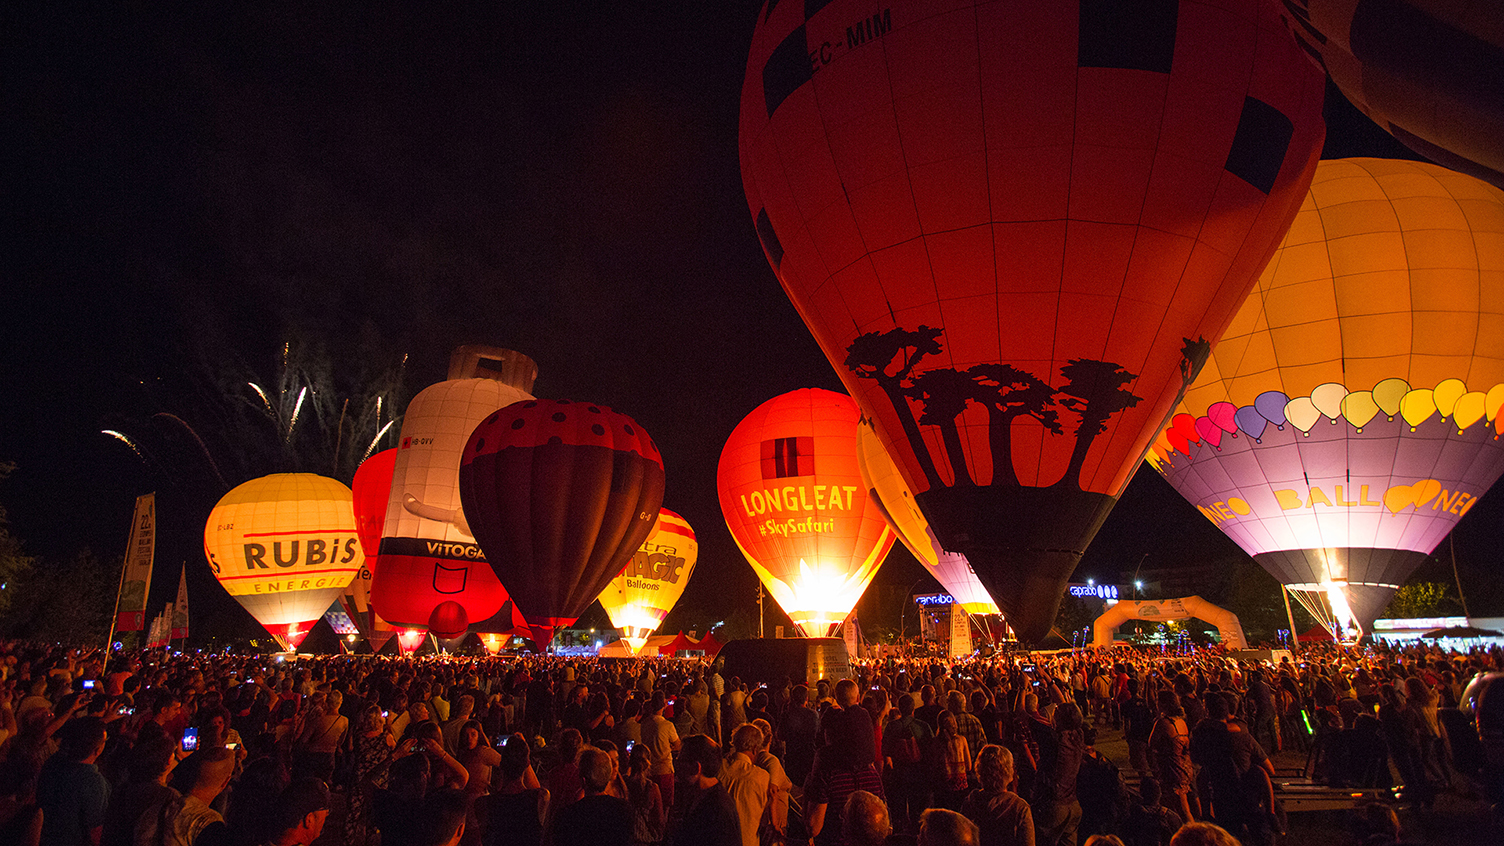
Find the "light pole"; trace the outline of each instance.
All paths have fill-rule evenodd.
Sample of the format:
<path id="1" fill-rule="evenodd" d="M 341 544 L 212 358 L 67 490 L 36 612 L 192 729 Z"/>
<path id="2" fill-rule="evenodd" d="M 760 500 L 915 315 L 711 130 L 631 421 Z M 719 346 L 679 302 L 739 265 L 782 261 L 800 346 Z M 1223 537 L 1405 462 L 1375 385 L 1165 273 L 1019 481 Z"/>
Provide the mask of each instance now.
<path id="1" fill-rule="evenodd" d="M 764 593 L 762 584 L 760 578 L 757 584 L 757 591 L 756 596 L 759 613 L 758 638 L 761 639 L 764 637 L 764 624 L 763 601 Z"/>

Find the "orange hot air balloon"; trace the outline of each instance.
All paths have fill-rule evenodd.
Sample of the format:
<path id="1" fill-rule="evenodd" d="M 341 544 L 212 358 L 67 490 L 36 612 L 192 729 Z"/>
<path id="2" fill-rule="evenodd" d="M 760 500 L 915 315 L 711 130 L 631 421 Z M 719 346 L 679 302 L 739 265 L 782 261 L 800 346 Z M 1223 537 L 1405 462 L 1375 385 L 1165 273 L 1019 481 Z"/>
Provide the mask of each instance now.
<path id="1" fill-rule="evenodd" d="M 873 421 L 945 551 L 963 553 L 1025 642 L 1047 633 L 1066 581 L 1153 438 L 1288 227 L 1312 175 L 1321 146 L 1323 81 L 1265 0 L 1201 3 L 1153 1 L 832 0 L 820 3 L 767 3 L 754 31 L 741 102 L 739 160 L 755 229 L 781 283 L 848 389 Z"/>
<path id="2" fill-rule="evenodd" d="M 736 543 L 780 606 L 807 636 L 824 637 L 849 615 L 896 540 L 877 502 L 870 498 L 858 468 L 857 433 L 860 411 L 849 396 L 821 389 L 800 389 L 763 402 L 736 426 L 726 442 L 719 461 L 717 479 L 721 509 Z"/>
<path id="3" fill-rule="evenodd" d="M 364 559 L 356 533 L 350 489 L 333 479 L 306 473 L 274 474 L 246 482 L 229 491 L 211 511 L 204 533 L 205 555 L 217 580 L 270 634 L 294 649 L 362 567 Z"/>
<path id="4" fill-rule="evenodd" d="M 994 615 L 1001 613 L 963 554 L 945 552 L 930 528 L 896 466 L 883 448 L 879 437 L 869 422 L 863 421 L 858 428 L 858 463 L 860 472 L 869 494 L 880 506 L 890 526 L 901 541 L 968 614 Z"/>
<path id="5" fill-rule="evenodd" d="M 661 509 L 651 533 L 631 558 L 624 570 L 612 580 L 598 598 L 614 626 L 623 632 L 622 638 L 634 653 L 639 651 L 683 594 L 697 559 L 698 545 L 694 531 L 683 517 L 668 509 Z"/>

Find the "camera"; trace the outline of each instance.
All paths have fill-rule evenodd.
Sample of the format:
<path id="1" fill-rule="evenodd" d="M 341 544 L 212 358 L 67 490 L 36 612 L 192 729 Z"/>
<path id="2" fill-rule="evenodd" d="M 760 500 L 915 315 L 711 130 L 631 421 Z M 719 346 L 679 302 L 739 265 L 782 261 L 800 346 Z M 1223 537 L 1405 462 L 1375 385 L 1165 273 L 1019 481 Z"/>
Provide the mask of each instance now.
<path id="1" fill-rule="evenodd" d="M 97 681 L 92 679 L 82 681 L 82 689 L 87 690 L 91 690 L 95 689 L 97 685 Z"/>
<path id="2" fill-rule="evenodd" d="M 188 751 L 195 751 L 198 747 L 198 729 L 191 727 L 184 730 L 182 745 L 183 750 Z"/>

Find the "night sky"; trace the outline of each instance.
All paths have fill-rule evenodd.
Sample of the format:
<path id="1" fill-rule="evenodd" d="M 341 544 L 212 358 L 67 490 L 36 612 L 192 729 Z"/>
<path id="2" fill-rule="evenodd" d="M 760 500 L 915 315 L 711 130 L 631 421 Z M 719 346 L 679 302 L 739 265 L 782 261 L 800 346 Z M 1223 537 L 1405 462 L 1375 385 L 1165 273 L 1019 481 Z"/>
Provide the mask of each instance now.
<path id="1" fill-rule="evenodd" d="M 755 236 L 738 173 L 735 117 L 757 2 L 592 4 L 589 13 L 566 14 L 544 3 L 435 14 L 428 3 L 377 3 L 349 12 L 301 2 L 96 9 L 69 2 L 9 11 L 4 29 L 4 276 L 0 283 L 0 459 L 19 465 L 0 490 L 13 530 L 32 552 L 56 560 L 86 546 L 111 559 L 124 551 L 134 496 L 156 489 L 161 527 L 152 611 L 165 602 L 186 560 L 195 612 L 251 632 L 249 620 L 215 584 L 202 558 L 202 523 L 225 487 L 264 473 L 296 469 L 350 476 L 328 441 L 345 398 L 351 400 L 340 448 L 376 434 L 371 402 L 379 392 L 397 406 L 444 375 L 451 348 L 473 342 L 522 350 L 539 363 L 536 395 L 602 402 L 637 418 L 661 446 L 669 476 L 665 505 L 685 515 L 701 538 L 701 561 L 683 602 L 711 609 L 750 608 L 756 579 L 731 542 L 714 496 L 720 445 L 737 422 L 764 399 L 799 387 L 843 388 L 776 282 Z M 1147 567 L 1240 557 L 1240 552 L 1154 473 L 1141 470 L 1084 560 L 1077 577 L 1119 578 L 1148 553 Z M 248 381 L 276 388 L 287 343 L 291 370 L 320 391 L 290 446 L 255 414 Z M 1414 157 L 1329 90 L 1327 156 Z M 1504 498 L 1495 491 L 1457 529 L 1463 580 L 1484 579 L 1504 534 Z M 925 574 L 898 546 L 877 581 L 903 588 Z M 117 428 L 142 444 L 145 460 L 99 430 Z M 182 426 L 161 414 L 175 414 L 202 438 L 218 475 Z"/>

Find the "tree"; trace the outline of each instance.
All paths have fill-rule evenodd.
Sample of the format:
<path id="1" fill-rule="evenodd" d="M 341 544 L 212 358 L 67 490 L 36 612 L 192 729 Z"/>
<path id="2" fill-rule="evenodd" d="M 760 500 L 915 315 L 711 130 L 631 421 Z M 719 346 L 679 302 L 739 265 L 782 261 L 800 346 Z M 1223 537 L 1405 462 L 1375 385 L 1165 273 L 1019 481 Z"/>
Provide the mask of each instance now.
<path id="1" fill-rule="evenodd" d="M 35 559 L 25 553 L 21 541 L 9 532 L 9 526 L 4 507 L 0 505 L 0 620 L 6 619 L 14 597 L 22 584 L 32 570 Z M 0 481 L 4 480 L 15 468 L 14 463 L 0 462 Z"/>
<path id="2" fill-rule="evenodd" d="M 944 330 L 921 325 L 915 330 L 907 330 L 900 327 L 884 332 L 870 332 L 857 337 L 849 346 L 844 365 L 858 378 L 873 379 L 889 398 L 930 487 L 941 487 L 941 481 L 920 435 L 918 425 L 908 404 L 904 383 L 922 358 L 940 353 L 942 349 L 939 339 Z M 896 358 L 898 362 L 897 369 L 890 372 Z"/>
<path id="3" fill-rule="evenodd" d="M 957 419 L 965 410 L 976 388 L 976 383 L 965 373 L 951 369 L 937 369 L 924 372 L 914 377 L 908 395 L 923 402 L 923 409 L 917 423 L 939 427 L 957 486 L 975 486 L 967 466 L 964 448 L 959 436 Z"/>
<path id="4" fill-rule="evenodd" d="M 1054 631 L 1067 641 L 1071 640 L 1072 633 L 1091 629 L 1098 615 L 1080 597 L 1066 596 L 1061 603 L 1054 624 Z"/>
<path id="5" fill-rule="evenodd" d="M 8 634 L 27 639 L 71 645 L 101 646 L 108 634 L 120 569 L 123 565 L 123 557 L 108 561 L 100 559 L 86 548 L 61 565 L 42 561 L 17 589 L 14 611 L 6 621 Z"/>
<path id="6" fill-rule="evenodd" d="M 992 485 L 1019 486 L 1012 462 L 1011 445 L 1011 428 L 1015 419 L 1025 415 L 1035 417 L 1049 432 L 1063 434 L 1057 411 L 1053 406 L 1056 390 L 1033 375 L 1002 363 L 985 363 L 973 366 L 966 371 L 976 384 L 973 400 L 987 408 L 989 415 L 989 445 L 993 466 Z"/>
<path id="7" fill-rule="evenodd" d="M 1461 612 L 1460 605 L 1447 584 L 1442 582 L 1425 581 L 1409 583 L 1401 587 L 1394 595 L 1382 616 L 1389 618 L 1412 618 L 1447 616 Z"/>
<path id="8" fill-rule="evenodd" d="M 1138 404 L 1141 398 L 1121 387 L 1137 377 L 1116 363 L 1083 359 L 1071 359 L 1061 369 L 1061 374 L 1069 381 L 1058 391 L 1066 397 L 1060 404 L 1080 414 L 1080 422 L 1075 432 L 1076 442 L 1067 470 L 1057 485 L 1073 485 L 1084 490 L 1080 477 L 1085 459 L 1096 437 L 1107 430 L 1107 421 L 1115 414 Z"/>

